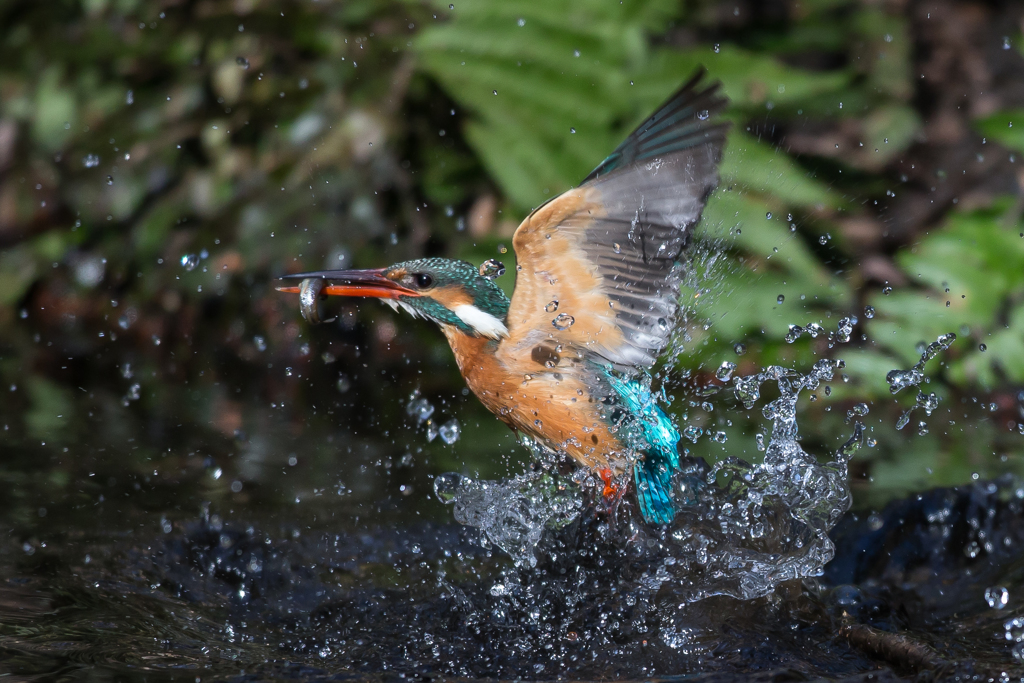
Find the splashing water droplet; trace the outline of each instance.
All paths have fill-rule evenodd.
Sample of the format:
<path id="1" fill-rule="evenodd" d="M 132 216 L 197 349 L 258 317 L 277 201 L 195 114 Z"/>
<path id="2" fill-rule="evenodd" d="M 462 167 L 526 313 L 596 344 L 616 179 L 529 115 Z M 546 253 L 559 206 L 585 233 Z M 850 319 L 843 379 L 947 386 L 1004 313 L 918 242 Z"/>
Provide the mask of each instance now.
<path id="1" fill-rule="evenodd" d="M 454 443 L 459 439 L 460 433 L 460 425 L 456 419 L 452 419 L 439 427 L 438 433 L 444 443 L 450 445 Z"/>
<path id="2" fill-rule="evenodd" d="M 846 414 L 845 423 L 849 423 L 855 416 L 860 417 L 866 416 L 871 411 L 867 404 L 862 402 L 854 405 Z"/>
<path id="3" fill-rule="evenodd" d="M 987 345 L 983 343 L 982 343 L 978 345 L 979 351 L 983 352 L 987 351 Z"/>
<path id="4" fill-rule="evenodd" d="M 743 343 L 736 343 L 733 347 L 733 351 L 737 356 L 741 356 L 745 354 L 747 349 Z"/>
<path id="5" fill-rule="evenodd" d="M 83 159 L 83 166 L 86 168 L 93 168 L 99 165 L 101 160 L 99 156 L 94 154 L 87 154 Z"/>
<path id="6" fill-rule="evenodd" d="M 565 313 L 561 313 L 552 320 L 552 324 L 557 330 L 563 331 L 572 326 L 575 322 L 574 317 Z"/>
<path id="7" fill-rule="evenodd" d="M 766 219 L 771 220 L 772 218 L 772 214 L 771 212 L 767 212 L 766 215 Z"/>
<path id="8" fill-rule="evenodd" d="M 504 264 L 497 260 L 492 258 L 483 262 L 479 268 L 479 274 L 486 279 L 493 280 L 505 274 L 506 270 Z"/>
<path id="9" fill-rule="evenodd" d="M 418 424 L 422 424 L 432 416 L 435 410 L 434 406 L 425 398 L 421 397 L 417 391 L 410 396 L 409 401 L 406 406 L 406 414 L 416 420 Z"/>
<path id="10" fill-rule="evenodd" d="M 729 361 L 724 361 L 716 371 L 716 378 L 723 382 L 729 381 L 736 368 L 736 364 Z"/>
<path id="11" fill-rule="evenodd" d="M 696 114 L 698 119 L 703 121 L 708 119 L 710 115 L 709 110 L 705 109 L 700 111 Z"/>
<path id="12" fill-rule="evenodd" d="M 875 308 L 869 305 L 864 307 L 864 314 L 865 318 L 869 319 L 873 319 L 875 315 Z"/>
<path id="13" fill-rule="evenodd" d="M 191 271 L 195 269 L 199 262 L 199 257 L 195 254 L 184 254 L 180 259 L 181 266 L 185 268 L 186 271 Z"/>
<path id="14" fill-rule="evenodd" d="M 236 59 L 236 63 L 244 69 L 248 69 L 250 66 L 249 60 L 243 56 L 237 56 Z"/>
<path id="15" fill-rule="evenodd" d="M 940 335 L 937 340 L 926 346 L 921 352 L 921 358 L 913 367 L 905 371 L 896 369 L 890 371 L 886 376 L 886 381 L 890 386 L 890 394 L 895 394 L 907 387 L 920 385 L 924 380 L 923 370 L 926 363 L 942 351 L 946 350 L 956 340 L 956 336 L 953 332 L 944 335 Z M 905 416 L 909 415 L 909 411 Z"/>
<path id="16" fill-rule="evenodd" d="M 839 320 L 837 326 L 837 331 L 833 339 L 830 339 L 830 348 L 836 343 L 848 343 L 851 339 L 854 324 L 857 323 L 855 319 L 844 317 Z"/>
<path id="17" fill-rule="evenodd" d="M 882 290 L 882 293 L 887 296 L 892 293 L 893 289 L 891 286 L 884 286 Z"/>
<path id="18" fill-rule="evenodd" d="M 434 481 L 434 493 L 444 503 L 453 505 L 455 519 L 462 524 L 479 528 L 489 540 L 511 556 L 518 567 L 534 567 L 538 564 L 534 549 L 548 526 L 563 526 L 573 520 L 578 514 L 582 499 L 579 489 L 574 484 L 541 471 L 518 476 L 508 481 L 478 481 L 453 473 L 440 474 Z"/>
<path id="19" fill-rule="evenodd" d="M 781 294 L 779 294 L 776 300 L 778 305 L 779 304 L 783 304 L 785 300 L 785 296 Z"/>
<path id="20" fill-rule="evenodd" d="M 553 312 L 557 311 L 559 304 L 558 300 L 553 300 L 546 304 L 544 310 L 549 313 L 553 313 Z"/>

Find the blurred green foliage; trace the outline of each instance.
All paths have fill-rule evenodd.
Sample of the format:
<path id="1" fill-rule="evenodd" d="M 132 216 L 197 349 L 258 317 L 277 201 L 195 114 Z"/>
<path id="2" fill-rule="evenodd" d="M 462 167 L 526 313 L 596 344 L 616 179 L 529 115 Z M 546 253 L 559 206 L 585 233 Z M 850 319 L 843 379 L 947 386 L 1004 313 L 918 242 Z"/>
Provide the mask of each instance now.
<path id="1" fill-rule="evenodd" d="M 359 438 L 395 441 L 404 399 L 414 387 L 445 400 L 467 429 L 456 449 L 428 446 L 436 467 L 494 470 L 512 438 L 495 439 L 492 418 L 461 392 L 461 382 L 440 334 L 377 306 L 337 303 L 335 325 L 311 329 L 300 323 L 293 301 L 273 292 L 273 276 L 305 269 L 378 265 L 425 254 L 506 260 L 505 289 L 512 289 L 510 233 L 532 207 L 580 181 L 631 129 L 700 65 L 724 85 L 732 125 L 719 188 L 706 209 L 685 298 L 689 316 L 669 390 L 690 396 L 724 359 L 739 362 L 741 374 L 769 363 L 807 365 L 822 354 L 845 358 L 849 380 L 806 410 L 824 453 L 846 429 L 841 417 L 855 401 L 875 401 L 876 458 L 890 485 L 910 485 L 927 459 L 944 484 L 980 467 L 966 440 L 896 433 L 880 402 L 889 396 L 884 373 L 916 362 L 918 345 L 952 330 L 962 337 L 947 356 L 925 368 L 948 408 L 958 400 L 998 406 L 985 414 L 989 442 L 1016 432 L 1024 370 L 1024 247 L 1017 165 L 1024 150 L 1024 104 L 1016 90 L 991 76 L 983 101 L 957 91 L 955 59 L 936 67 L 928 55 L 962 48 L 938 42 L 910 4 L 843 0 L 741 2 L 641 0 L 455 1 L 150 0 L 0 0 L 0 377 L 17 390 L 0 393 L 0 410 L 15 435 L 73 442 L 73 430 L 107 429 L 119 406 L 175 424 L 204 424 L 225 437 L 275 424 L 237 404 L 286 405 L 291 423 L 358 425 Z M 784 341 L 789 325 L 817 322 L 831 330 L 844 316 L 858 317 L 851 343 L 829 348 L 824 337 Z M 976 48 L 992 73 L 1020 74 L 1024 61 L 1019 51 Z M 990 11 L 984 23 L 998 49 L 1008 17 Z M 674 407 L 705 427 L 722 420 L 679 401 Z M 751 427 L 724 450 L 754 455 Z M 81 386 L 89 387 L 89 405 L 77 405 Z"/>

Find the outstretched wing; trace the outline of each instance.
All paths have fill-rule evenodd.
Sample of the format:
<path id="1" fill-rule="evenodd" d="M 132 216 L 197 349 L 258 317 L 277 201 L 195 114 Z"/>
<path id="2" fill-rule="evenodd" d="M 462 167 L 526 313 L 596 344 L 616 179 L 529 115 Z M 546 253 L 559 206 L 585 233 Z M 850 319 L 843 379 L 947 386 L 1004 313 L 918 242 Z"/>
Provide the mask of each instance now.
<path id="1" fill-rule="evenodd" d="M 527 347 L 542 344 L 583 348 L 622 368 L 651 366 L 670 339 L 678 307 L 677 301 L 682 270 L 679 260 L 689 240 L 691 228 L 698 222 L 707 198 L 715 187 L 727 125 L 714 119 L 725 104 L 717 83 L 702 88 L 700 71 L 613 151 L 578 187 L 541 206 L 522 222 L 512 239 L 518 262 L 516 285 L 507 319 L 510 337 L 501 344 L 509 358 L 521 356 Z"/>

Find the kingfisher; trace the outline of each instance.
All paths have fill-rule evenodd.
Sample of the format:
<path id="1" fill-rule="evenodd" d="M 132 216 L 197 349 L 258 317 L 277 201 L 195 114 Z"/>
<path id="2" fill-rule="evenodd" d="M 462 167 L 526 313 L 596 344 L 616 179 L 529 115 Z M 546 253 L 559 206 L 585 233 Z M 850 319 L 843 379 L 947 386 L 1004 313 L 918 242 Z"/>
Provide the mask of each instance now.
<path id="1" fill-rule="evenodd" d="M 318 322 L 317 299 L 329 295 L 372 297 L 415 316 L 435 322 L 447 338 L 467 386 L 508 427 L 601 476 L 604 496 L 620 499 L 633 482 L 642 517 L 652 525 L 669 524 L 677 513 L 672 480 L 681 467 L 678 430 L 657 403 L 650 384 L 650 369 L 671 340 L 679 309 L 678 296 L 686 265 L 682 260 L 709 195 L 715 188 L 728 125 L 717 116 L 727 104 L 718 82 L 707 84 L 701 68 L 575 187 L 539 206 L 519 224 L 512 241 L 517 261 L 514 290 L 510 300 L 493 281 L 493 273 L 463 261 L 440 258 L 410 260 L 379 269 L 317 271 L 286 276 L 302 283 L 277 289 L 300 294 L 301 313 L 311 322 Z"/>

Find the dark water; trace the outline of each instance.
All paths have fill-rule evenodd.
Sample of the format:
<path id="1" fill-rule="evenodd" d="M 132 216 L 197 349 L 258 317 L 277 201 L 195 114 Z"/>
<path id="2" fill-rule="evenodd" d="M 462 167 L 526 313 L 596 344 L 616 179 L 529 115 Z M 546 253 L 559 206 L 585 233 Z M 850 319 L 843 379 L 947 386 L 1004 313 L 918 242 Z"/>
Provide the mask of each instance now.
<path id="1" fill-rule="evenodd" d="M 744 601 L 720 596 L 689 604 L 664 572 L 673 561 L 657 540 L 620 519 L 593 512 L 544 537 L 535 569 L 518 568 L 470 529 L 451 523 L 448 509 L 431 497 L 429 475 L 392 446 L 360 442 L 352 433 L 290 428 L 288 422 L 266 412 L 251 435 L 216 441 L 193 425 L 130 423 L 120 439 L 97 447 L 87 434 L 57 444 L 7 442 L 1 492 L 6 534 L 0 547 L 0 672 L 16 680 L 403 679 L 646 679 L 684 676 L 704 680 L 880 679 L 917 676 L 986 680 L 1024 676 L 1012 648 L 1024 634 L 1024 490 L 1011 480 L 935 490 L 892 503 L 878 514 L 850 513 L 832 533 L 839 551 L 821 579 L 788 583 L 766 598 Z M 985 601 L 986 588 L 1006 588 L 1006 604 L 996 610 Z"/>

